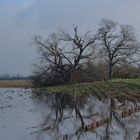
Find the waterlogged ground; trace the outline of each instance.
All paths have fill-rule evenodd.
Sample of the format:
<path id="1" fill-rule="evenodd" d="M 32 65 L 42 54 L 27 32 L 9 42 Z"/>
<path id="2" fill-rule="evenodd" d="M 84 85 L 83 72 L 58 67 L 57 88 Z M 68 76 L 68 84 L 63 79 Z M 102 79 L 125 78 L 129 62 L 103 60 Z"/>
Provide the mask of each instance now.
<path id="1" fill-rule="evenodd" d="M 111 97 L 106 99 L 101 99 L 92 94 L 78 96 L 74 95 L 58 93 L 56 94 L 49 94 L 45 91 L 37 91 L 29 89 L 16 89 L 11 88 L 7 89 L 1 88 L 0 91 L 0 139 L 5 140 L 78 140 L 76 139 L 83 140 L 135 140 L 138 138 L 140 130 L 140 105 L 138 101 L 130 100 L 119 97 L 115 98 Z"/>

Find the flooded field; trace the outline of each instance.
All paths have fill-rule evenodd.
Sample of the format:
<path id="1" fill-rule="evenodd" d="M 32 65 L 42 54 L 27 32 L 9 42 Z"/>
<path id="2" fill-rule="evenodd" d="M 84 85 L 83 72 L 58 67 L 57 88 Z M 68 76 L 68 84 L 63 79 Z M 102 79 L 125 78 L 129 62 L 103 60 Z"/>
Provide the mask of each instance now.
<path id="1" fill-rule="evenodd" d="M 83 140 L 136 140 L 140 139 L 140 106 L 139 102 L 134 101 L 121 98 L 111 98 L 101 99 L 91 94 L 82 95 L 78 96 L 74 95 L 58 93 L 56 94 L 49 94 L 45 91 L 36 91 L 31 89 L 9 88 L 1 88 L 0 91 L 0 139 L 5 140 L 78 140 L 76 139 Z"/>

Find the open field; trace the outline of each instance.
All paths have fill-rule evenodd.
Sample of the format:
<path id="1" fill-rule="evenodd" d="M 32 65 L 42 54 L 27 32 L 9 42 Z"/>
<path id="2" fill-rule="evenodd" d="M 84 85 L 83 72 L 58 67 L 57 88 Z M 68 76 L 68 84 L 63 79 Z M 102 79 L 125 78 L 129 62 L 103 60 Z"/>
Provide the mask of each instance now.
<path id="1" fill-rule="evenodd" d="M 0 80 L 0 87 L 26 87 L 24 88 L 32 87 L 32 81 L 30 80 Z"/>
<path id="2" fill-rule="evenodd" d="M 52 87 L 48 87 L 47 89 L 49 93 L 65 93 L 74 94 L 74 93 L 78 95 L 84 94 L 88 94 L 92 93 L 101 98 L 102 97 L 107 97 L 127 95 L 139 95 L 140 97 L 140 79 L 125 79 L 127 80 L 119 79 L 113 79 L 115 80 L 105 81 L 89 83 L 86 83 L 70 85 L 58 86 Z"/>

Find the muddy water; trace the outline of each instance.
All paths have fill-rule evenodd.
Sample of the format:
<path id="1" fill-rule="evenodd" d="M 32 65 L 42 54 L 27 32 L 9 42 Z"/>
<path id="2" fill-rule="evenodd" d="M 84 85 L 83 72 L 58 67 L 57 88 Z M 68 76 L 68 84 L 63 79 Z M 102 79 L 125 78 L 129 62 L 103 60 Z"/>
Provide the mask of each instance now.
<path id="1" fill-rule="evenodd" d="M 48 94 L 44 91 L 37 91 L 29 89 L 14 89 L 12 88 L 8 89 L 0 89 L 0 139 L 5 140 L 78 140 L 108 140 L 135 140 L 138 138 L 140 130 L 140 104 L 137 102 L 131 101 L 124 99 L 119 98 L 113 99 L 115 98 L 102 99 L 102 100 L 91 94 L 82 96 L 73 96 L 66 94 L 59 93 L 55 94 Z"/>

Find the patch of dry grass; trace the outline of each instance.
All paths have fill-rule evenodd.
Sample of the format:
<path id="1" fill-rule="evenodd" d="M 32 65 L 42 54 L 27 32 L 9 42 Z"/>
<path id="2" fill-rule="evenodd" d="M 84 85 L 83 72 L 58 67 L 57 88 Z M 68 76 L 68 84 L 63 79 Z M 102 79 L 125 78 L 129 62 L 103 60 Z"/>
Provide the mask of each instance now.
<path id="1" fill-rule="evenodd" d="M 0 87 L 4 88 L 5 87 L 23 87 L 28 88 L 33 86 L 32 83 L 32 81 L 30 80 L 0 80 Z"/>

